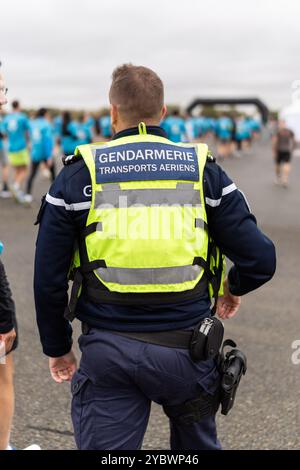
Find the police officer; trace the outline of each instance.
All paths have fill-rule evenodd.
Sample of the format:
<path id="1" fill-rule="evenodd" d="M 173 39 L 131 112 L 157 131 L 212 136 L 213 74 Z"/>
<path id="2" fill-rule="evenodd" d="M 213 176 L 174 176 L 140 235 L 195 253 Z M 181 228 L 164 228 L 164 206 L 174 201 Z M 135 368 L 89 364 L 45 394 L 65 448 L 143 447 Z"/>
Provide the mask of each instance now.
<path id="1" fill-rule="evenodd" d="M 259 287 L 272 278 L 275 270 L 275 250 L 271 241 L 260 231 L 243 195 L 210 155 L 205 145 L 176 144 L 168 140 L 159 124 L 165 115 L 163 84 L 157 74 L 144 66 L 122 65 L 114 71 L 110 91 L 111 117 L 114 136 L 111 142 L 78 147 L 74 156 L 65 157 L 65 166 L 43 201 L 38 218 L 40 225 L 36 250 L 35 273 L 35 295 L 38 325 L 44 353 L 48 356 L 52 378 L 59 383 L 72 380 L 72 417 L 78 449 L 132 450 L 141 448 L 149 417 L 152 400 L 167 409 L 181 410 L 184 404 L 200 396 L 210 404 L 217 395 L 220 378 L 215 358 L 193 362 L 185 342 L 200 321 L 211 315 L 212 298 L 218 299 L 216 309 L 220 319 L 232 318 L 237 312 L 243 295 Z M 209 404 L 209 412 L 186 424 L 170 412 L 171 450 L 219 449 L 215 420 L 215 407 Z M 72 349 L 72 330 L 70 321 L 75 317 L 83 323 L 83 333 L 79 340 L 82 356 L 79 370 Z M 222 283 L 222 252 L 234 263 L 227 277 Z M 73 286 L 68 305 L 68 278 L 73 278 Z"/>

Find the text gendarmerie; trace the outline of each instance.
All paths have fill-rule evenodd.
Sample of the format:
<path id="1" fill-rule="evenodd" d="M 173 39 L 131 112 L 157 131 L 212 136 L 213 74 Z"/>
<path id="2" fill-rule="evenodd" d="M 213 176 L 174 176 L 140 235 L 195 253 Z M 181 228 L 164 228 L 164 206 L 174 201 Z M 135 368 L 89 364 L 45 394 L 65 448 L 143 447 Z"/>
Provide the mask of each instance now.
<path id="1" fill-rule="evenodd" d="M 137 151 L 126 149 L 119 151 L 109 151 L 111 152 L 104 151 L 98 154 L 97 156 L 99 163 L 103 164 L 108 163 L 130 162 L 151 161 L 162 161 L 185 162 L 194 162 L 194 153 L 185 151 L 178 150 L 162 149 L 152 149 L 138 149 Z"/>
<path id="2" fill-rule="evenodd" d="M 142 142 L 110 147 L 108 146 L 95 149 L 96 182 L 100 184 L 107 182 L 119 181 L 162 180 L 177 180 L 198 181 L 199 173 L 199 167 L 197 154 L 195 148 L 191 147 L 182 147 L 169 144 L 163 144 L 155 142 L 148 143 Z"/>

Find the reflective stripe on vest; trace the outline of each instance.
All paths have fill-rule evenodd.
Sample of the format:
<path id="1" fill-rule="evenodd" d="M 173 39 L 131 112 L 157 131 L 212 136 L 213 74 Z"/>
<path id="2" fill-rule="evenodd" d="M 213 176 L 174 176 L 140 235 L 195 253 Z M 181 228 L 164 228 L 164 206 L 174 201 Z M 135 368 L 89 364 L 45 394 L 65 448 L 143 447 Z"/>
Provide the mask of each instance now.
<path id="1" fill-rule="evenodd" d="M 101 268 L 96 270 L 97 273 L 104 282 L 125 285 L 146 285 L 159 284 L 163 285 L 170 284 L 176 284 L 196 280 L 201 273 L 202 267 L 195 265 L 185 266 L 163 268 L 113 268 L 109 267 L 105 269 Z"/>

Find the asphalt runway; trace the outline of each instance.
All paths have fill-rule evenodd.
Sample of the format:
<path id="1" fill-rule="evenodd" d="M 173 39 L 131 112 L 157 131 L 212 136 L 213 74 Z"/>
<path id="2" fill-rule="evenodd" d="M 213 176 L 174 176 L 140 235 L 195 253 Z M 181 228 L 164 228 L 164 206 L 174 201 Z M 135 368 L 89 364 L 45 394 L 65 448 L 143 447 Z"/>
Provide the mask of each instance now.
<path id="1" fill-rule="evenodd" d="M 239 188 L 244 191 L 261 228 L 276 244 L 278 260 L 277 272 L 272 282 L 244 298 L 239 315 L 226 323 L 226 337 L 232 337 L 246 353 L 248 358 L 248 372 L 241 385 L 235 407 L 227 417 L 218 416 L 219 437 L 225 449 L 300 449 L 300 402 L 299 398 L 300 382 L 300 365 L 293 365 L 291 358 L 293 352 L 292 343 L 300 338 L 300 321 L 299 316 L 300 294 L 299 274 L 300 258 L 300 219 L 299 215 L 300 199 L 300 158 L 294 157 L 290 188 L 286 189 L 273 185 L 273 166 L 270 145 L 266 138 L 256 144 L 250 154 L 238 159 L 234 158 L 222 164 Z M 33 225 L 39 204 L 35 201 L 31 209 L 18 206 L 11 200 L 0 200 L 0 238 L 5 244 L 4 260 L 15 298 L 20 328 L 20 345 L 15 355 L 16 410 L 11 442 L 19 449 L 36 442 L 44 449 L 75 449 L 70 414 L 70 400 L 69 385 L 56 385 L 49 376 L 46 356 L 42 354 L 36 326 L 32 284 L 35 241 L 38 230 Z M 144 443 L 144 449 L 169 449 L 168 421 L 158 406 L 154 405 Z M 50 184 L 40 177 L 35 186 L 34 196 L 37 202 Z"/>

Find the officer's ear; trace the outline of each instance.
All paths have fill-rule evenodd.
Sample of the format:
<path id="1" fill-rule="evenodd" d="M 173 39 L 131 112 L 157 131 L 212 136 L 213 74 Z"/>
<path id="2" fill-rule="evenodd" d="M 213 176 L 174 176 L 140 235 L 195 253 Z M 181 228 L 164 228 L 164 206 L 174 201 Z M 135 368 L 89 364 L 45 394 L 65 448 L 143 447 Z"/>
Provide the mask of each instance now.
<path id="1" fill-rule="evenodd" d="M 161 112 L 161 120 L 162 122 L 165 117 L 167 113 L 167 107 L 168 106 L 164 105 Z"/>
<path id="2" fill-rule="evenodd" d="M 111 120 L 111 124 L 112 128 L 114 131 L 115 132 L 119 118 L 119 115 L 118 110 L 116 105 L 112 104 L 111 103 L 110 112 Z"/>

